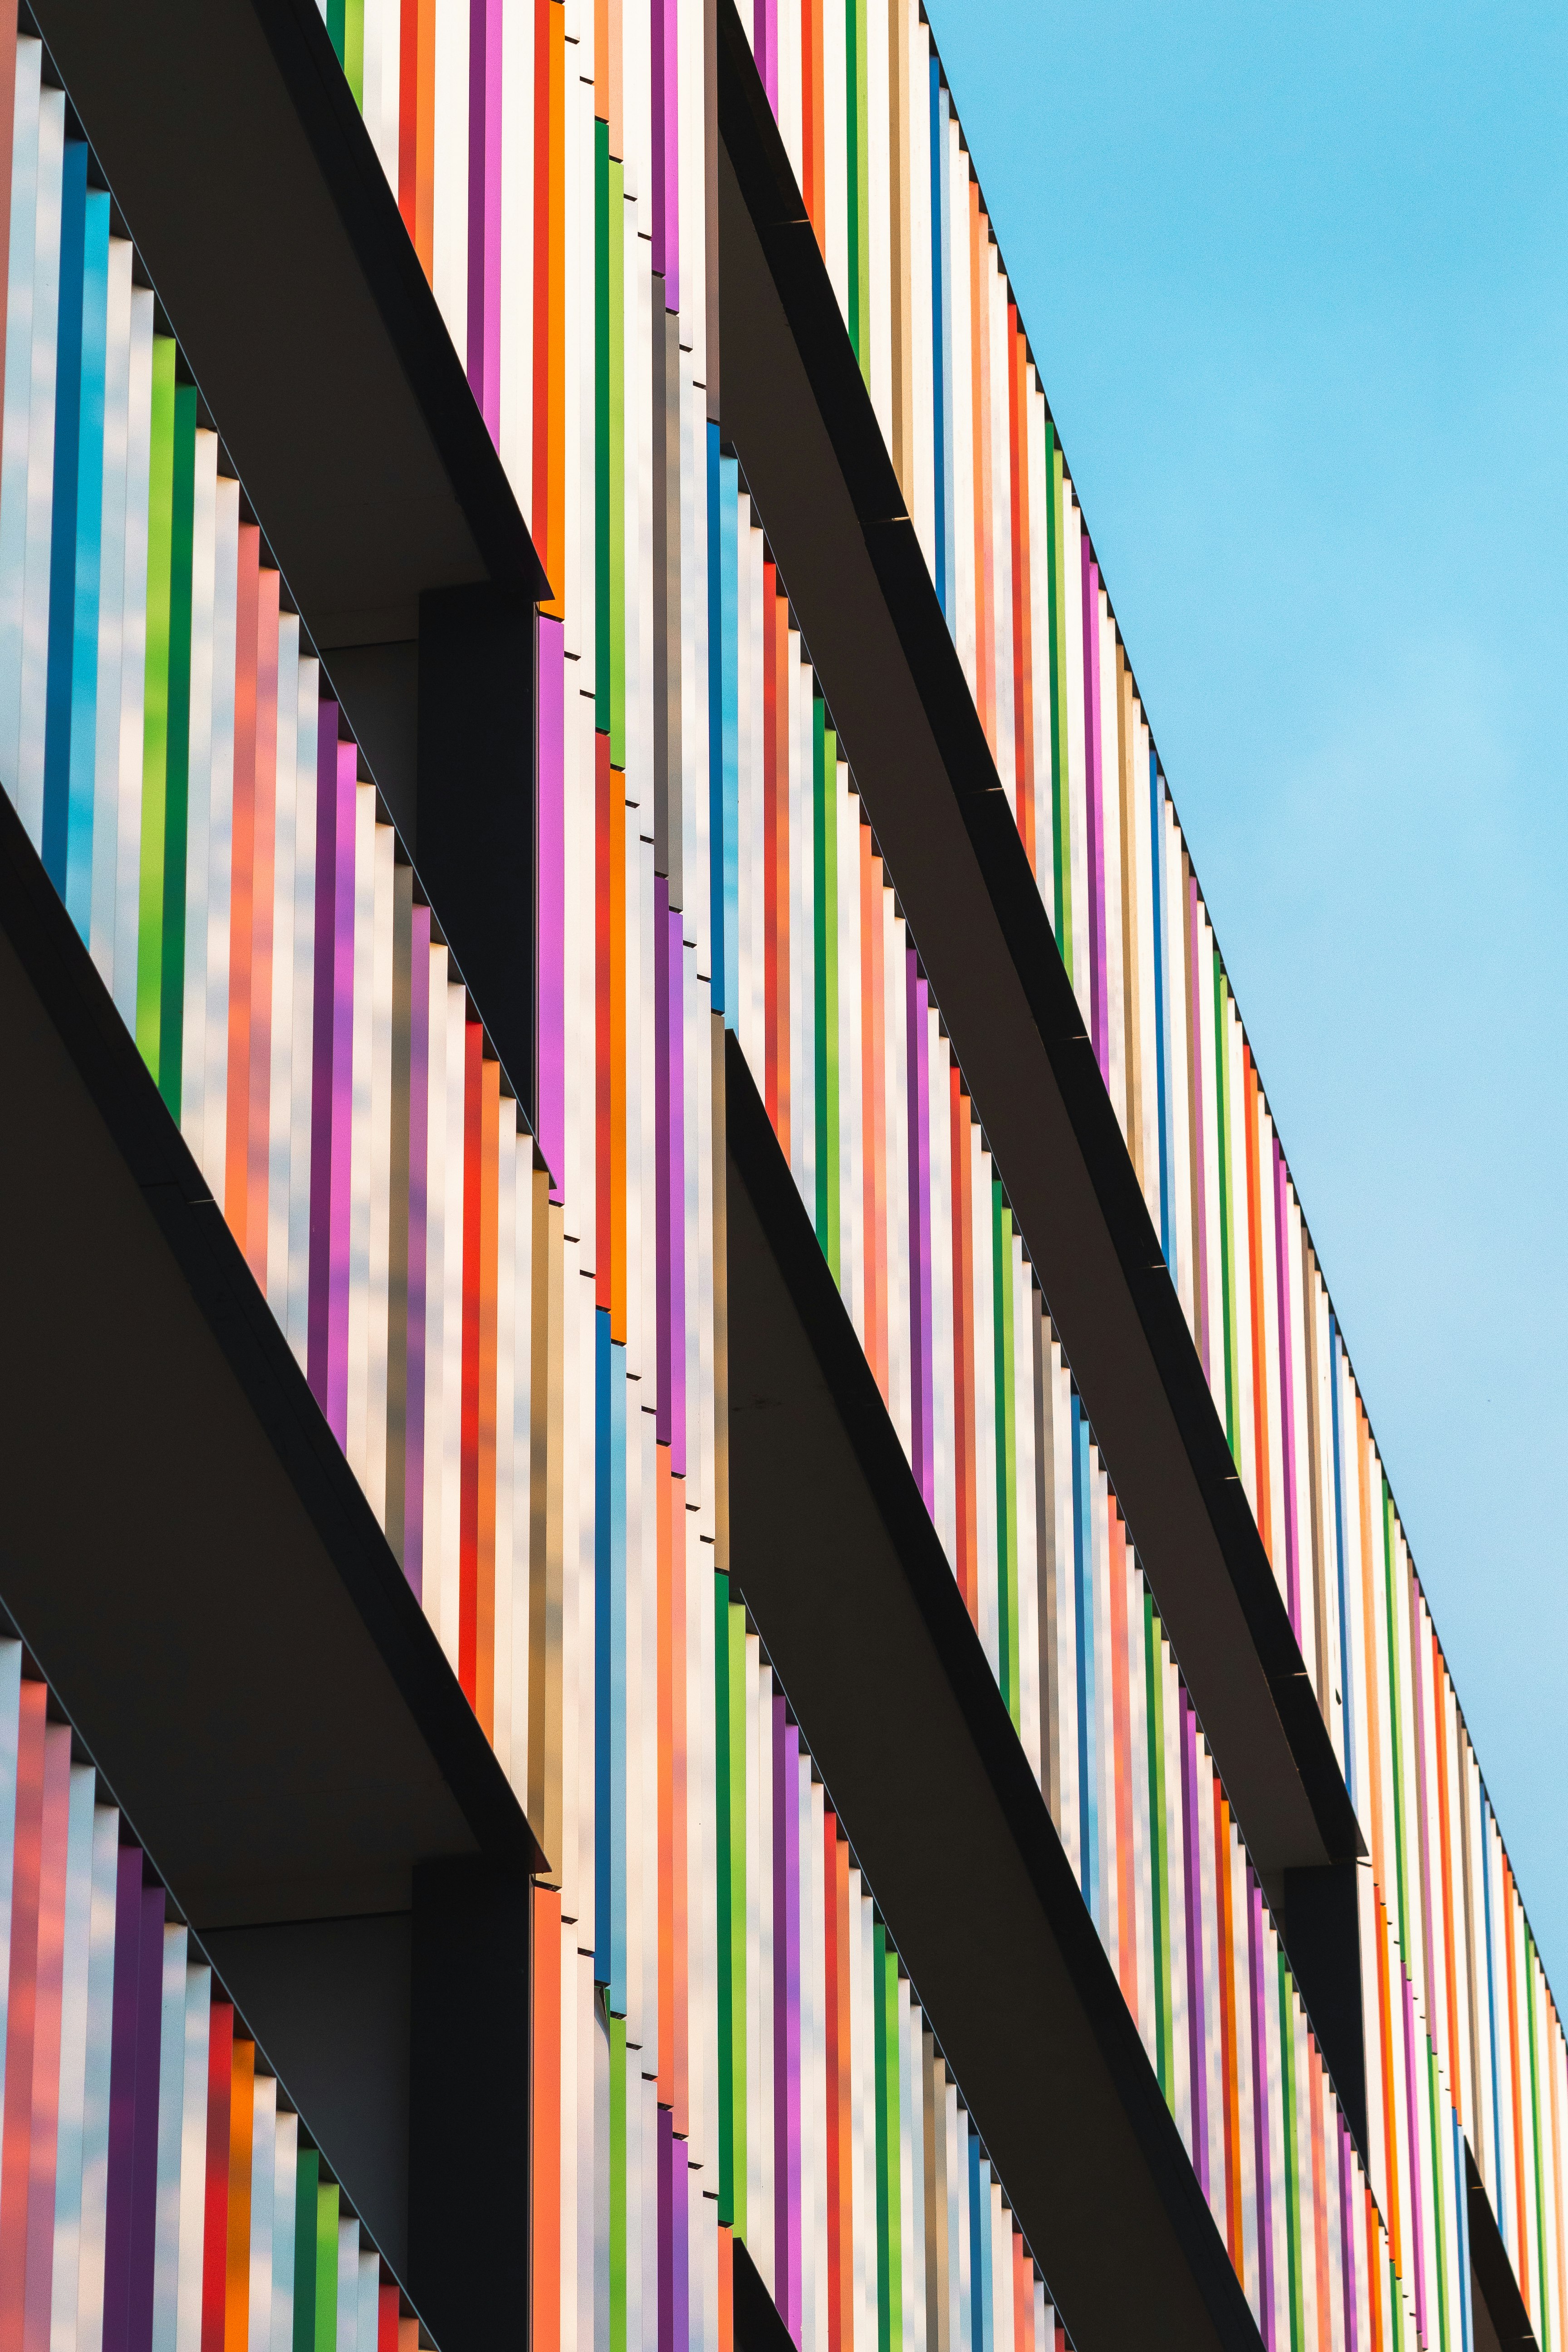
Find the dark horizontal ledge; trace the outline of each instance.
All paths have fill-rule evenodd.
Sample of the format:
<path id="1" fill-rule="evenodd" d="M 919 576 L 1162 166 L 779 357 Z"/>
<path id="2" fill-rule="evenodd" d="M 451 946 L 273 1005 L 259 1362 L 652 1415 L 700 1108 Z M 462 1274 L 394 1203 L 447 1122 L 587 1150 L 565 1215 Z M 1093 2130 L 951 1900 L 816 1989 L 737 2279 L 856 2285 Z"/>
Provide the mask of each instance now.
<path id="1" fill-rule="evenodd" d="M 1133 2343 L 1258 2347 L 1258 2330 L 860 1346 L 742 1054 L 726 1036 L 726 1129 L 730 1159 L 727 1272 L 731 1576 L 760 1631 L 931 2027 L 1079 2352 Z"/>
<path id="2" fill-rule="evenodd" d="M 1249 1848 L 1278 1901 L 1282 1871 L 1360 1854 L 1363 1843 L 1343 1778 L 1157 1238 L 829 282 L 731 0 L 720 0 L 721 285 L 725 339 L 724 422 L 760 515 L 1107 1465 Z"/>
<path id="3" fill-rule="evenodd" d="M 0 1363 L 0 1599 L 126 1806 L 193 1926 L 406 1909 L 417 1862 L 475 1853 L 522 1879 L 545 1864 L 528 1822 L 302 1373 L 11 806 L 0 794 L 0 1026 L 7 1083 L 5 1138 L 0 1155 L 0 1250 L 8 1340 Z"/>
<path id="4" fill-rule="evenodd" d="M 36 0 L 35 18 L 275 556 L 319 646 L 414 636 L 421 591 L 485 579 L 542 599 L 550 590 L 510 487 L 314 0 Z"/>

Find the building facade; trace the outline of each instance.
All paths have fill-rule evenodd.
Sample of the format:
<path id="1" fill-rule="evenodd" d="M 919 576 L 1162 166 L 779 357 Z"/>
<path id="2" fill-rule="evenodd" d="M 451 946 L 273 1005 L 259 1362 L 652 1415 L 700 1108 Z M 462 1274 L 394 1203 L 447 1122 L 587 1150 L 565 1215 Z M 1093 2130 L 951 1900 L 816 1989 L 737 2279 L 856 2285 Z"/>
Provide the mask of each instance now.
<path id="1" fill-rule="evenodd" d="M 0 965 L 9 1087 L 0 1727 L 0 2352 L 324 2352 L 526 2342 L 536 2351 L 1047 2352 L 1056 2346 L 1553 2347 L 1568 2317 L 1568 2051 L 935 47 L 915 0 L 649 0 L 38 1 L 0 26 L 5 349 L 0 465 Z"/>

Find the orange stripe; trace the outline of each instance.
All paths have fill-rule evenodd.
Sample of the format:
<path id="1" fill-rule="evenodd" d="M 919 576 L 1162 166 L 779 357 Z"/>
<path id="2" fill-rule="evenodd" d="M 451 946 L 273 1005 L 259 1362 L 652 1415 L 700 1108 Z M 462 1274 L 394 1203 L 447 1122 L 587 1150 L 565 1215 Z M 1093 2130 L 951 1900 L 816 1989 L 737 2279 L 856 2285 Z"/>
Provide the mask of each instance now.
<path id="1" fill-rule="evenodd" d="M 246 1254 L 255 1277 L 265 1292 L 267 1281 L 269 1156 L 278 713 L 279 574 L 272 568 L 263 568 L 258 581 L 254 793 L 251 982 Z"/>
<path id="2" fill-rule="evenodd" d="M 240 1248 L 247 1255 L 247 1208 L 250 1021 L 252 978 L 255 803 L 256 663 L 260 531 L 255 524 L 241 523 L 238 530 L 233 784 L 225 1213 Z"/>
<path id="3" fill-rule="evenodd" d="M 1218 1916 L 1218 1980 L 1221 2015 L 1225 2203 L 1227 2250 L 1237 2276 L 1245 2285 L 1245 2252 L 1239 2156 L 1239 2101 L 1236 2049 L 1234 1893 L 1228 1803 L 1216 1773 L 1212 1777 L 1215 1882 Z"/>
<path id="4" fill-rule="evenodd" d="M 477 1712 L 487 1738 L 494 1738 L 494 1654 L 496 1532 L 500 1139 L 500 1064 L 487 1057 L 481 1066 L 481 1173 L 478 1426 L 478 1543 L 476 1589 L 476 1661 Z"/>
<path id="5" fill-rule="evenodd" d="M 1371 2331 L 1372 2346 L 1379 2348 L 1384 2341 L 1382 2286 L 1382 2251 L 1380 2246 L 1376 2210 L 1369 2185 L 1364 2190 Z"/>
<path id="6" fill-rule="evenodd" d="M 437 0 L 418 0 L 418 42 L 416 149 L 415 243 L 417 256 L 428 280 L 434 278 L 434 247 L 436 26 Z"/>
<path id="7" fill-rule="evenodd" d="M 224 2352 L 247 2352 L 250 2273 L 250 2234 L 254 2112 L 255 2044 L 237 2035 L 232 2045 L 229 2121 L 228 2187 Z"/>
<path id="8" fill-rule="evenodd" d="M 1254 1451 L 1258 1526 L 1266 1552 L 1273 1559 L 1272 1511 L 1267 1360 L 1265 1341 L 1258 1148 L 1259 1091 L 1250 1049 L 1244 1036 L 1243 1045 L 1246 1154 L 1248 1213 L 1250 1315 L 1254 1404 Z"/>
<path id="9" fill-rule="evenodd" d="M 531 2192 L 532 2224 L 530 2236 L 531 2352 L 559 2352 L 561 2303 L 561 1898 L 558 1891 L 536 1885 L 533 1899 L 533 1946 Z"/>
<path id="10" fill-rule="evenodd" d="M 731 2227 L 720 2223 L 718 2231 L 718 2352 L 734 2352 L 732 2284 L 733 2242 Z"/>
<path id="11" fill-rule="evenodd" d="M 824 102 L 824 46 L 822 0 L 802 0 L 803 147 L 804 191 L 809 215 L 823 256 L 826 256 L 824 184 L 825 113 Z"/>

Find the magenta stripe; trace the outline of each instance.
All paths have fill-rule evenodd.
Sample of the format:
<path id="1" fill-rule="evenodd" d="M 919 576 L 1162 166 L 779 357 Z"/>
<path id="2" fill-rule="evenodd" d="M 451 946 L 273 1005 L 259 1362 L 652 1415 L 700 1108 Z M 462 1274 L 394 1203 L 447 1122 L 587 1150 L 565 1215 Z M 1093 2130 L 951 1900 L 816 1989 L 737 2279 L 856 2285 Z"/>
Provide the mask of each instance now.
<path id="1" fill-rule="evenodd" d="M 1354 2222 L 1353 2185 L 1354 2171 L 1348 2129 L 1342 2113 L 1337 2113 L 1341 2220 L 1342 2294 L 1344 2322 L 1343 2340 L 1346 2352 L 1358 2352 L 1357 2306 L 1355 2250 L 1357 2242 Z"/>
<path id="2" fill-rule="evenodd" d="M 1273 1140 L 1277 1297 L 1284 1475 L 1288 1610 L 1298 1642 L 1301 1635 L 1301 1622 L 1296 1510 L 1296 1477 L 1294 1370 L 1290 1317 L 1290 1289 L 1289 1275 L 1287 1177 L 1277 1135 Z"/>
<path id="3" fill-rule="evenodd" d="M 795 1725 L 786 1726 L 784 1746 L 785 1779 L 784 1832 L 786 1885 L 785 1937 L 787 1969 L 787 2031 L 784 2087 L 787 2119 L 788 2257 L 789 2301 L 784 2315 L 795 2343 L 802 2337 L 803 2281 L 802 2231 L 802 2081 L 800 2032 L 801 1999 L 800 1844 L 800 1741 Z"/>
<path id="4" fill-rule="evenodd" d="M 315 884 L 307 1365 L 309 1383 L 323 1412 L 328 1411 L 328 1382 L 334 918 L 336 904 L 337 828 L 336 782 L 338 706 L 323 698 L 318 709 Z"/>
<path id="5" fill-rule="evenodd" d="M 500 446 L 499 408 L 502 0 L 469 0 L 469 137 L 468 292 L 468 378 L 491 437 Z"/>
<path id="6" fill-rule="evenodd" d="M 538 1143 L 551 1174 L 551 1200 L 558 1205 L 563 1200 L 564 1160 L 564 729 L 563 631 L 562 624 L 541 617 L 538 623 L 538 887 L 537 995 Z"/>
<path id="7" fill-rule="evenodd" d="M 1100 576 L 1086 537 L 1081 543 L 1083 615 L 1086 765 L 1087 772 L 1089 883 L 1091 940 L 1090 998 L 1091 1041 L 1103 1079 L 1109 1084 L 1102 748 L 1100 725 L 1100 679 L 1098 603 Z"/>
<path id="8" fill-rule="evenodd" d="M 422 1599 L 427 1250 L 430 958 L 431 913 L 427 906 L 415 906 L 412 923 L 409 1118 L 409 1193 L 405 1466 L 404 1565 L 405 1576 L 416 1596 Z"/>
<path id="9" fill-rule="evenodd" d="M 1260 1889 L 1248 1864 L 1247 1875 L 1247 1900 L 1252 2002 L 1252 2055 L 1254 2076 L 1254 2139 L 1258 2189 L 1258 2242 L 1259 2252 L 1259 2320 L 1266 2345 L 1273 2351 L 1275 2342 L 1273 2258 L 1271 2237 L 1271 2180 L 1267 2022 Z"/>

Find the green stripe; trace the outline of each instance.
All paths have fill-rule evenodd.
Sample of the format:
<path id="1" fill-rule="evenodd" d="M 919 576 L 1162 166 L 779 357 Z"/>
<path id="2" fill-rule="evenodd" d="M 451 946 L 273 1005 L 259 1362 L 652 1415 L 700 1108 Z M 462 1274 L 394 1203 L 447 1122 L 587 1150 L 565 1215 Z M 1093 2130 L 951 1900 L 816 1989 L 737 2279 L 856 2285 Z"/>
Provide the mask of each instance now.
<path id="1" fill-rule="evenodd" d="M 316 2149 L 302 2147 L 298 2152 L 296 2179 L 292 2352 L 313 2352 L 313 2325 L 316 2304 L 317 2231 L 315 2227 L 320 2159 Z"/>
<path id="2" fill-rule="evenodd" d="M 142 784 L 135 1044 L 156 1082 L 160 1078 L 169 676 L 170 593 L 175 400 L 174 339 L 153 336 L 149 488 Z"/>
<path id="3" fill-rule="evenodd" d="M 620 2015 L 607 2015 L 609 2058 L 609 2211 L 608 2282 L 609 2352 L 626 2352 L 627 2337 L 627 2217 L 626 2019 Z"/>
<path id="4" fill-rule="evenodd" d="M 317 2226 L 315 2337 L 314 2352 L 335 2352 L 337 2331 L 338 2248 L 340 2191 L 336 2183 L 321 2183 L 317 2189 Z"/>
<path id="5" fill-rule="evenodd" d="M 187 896 L 187 868 L 196 392 L 192 385 L 175 390 L 172 468 L 168 675 L 159 1086 L 174 1119 L 180 1118 L 183 1083 L 183 1024 Z"/>
<path id="6" fill-rule="evenodd" d="M 1282 1948 L 1277 1958 L 1285 2115 L 1284 2119 L 1289 2299 L 1292 2352 L 1302 2352 L 1304 2330 L 1300 2238 L 1301 2225 L 1296 2054 L 1289 1975 Z"/>
<path id="7" fill-rule="evenodd" d="M 846 0 L 846 33 L 847 232 L 848 275 L 848 324 L 851 341 L 864 382 L 870 382 L 869 319 L 869 209 L 868 174 L 868 121 L 867 57 L 868 47 L 865 0 Z"/>
<path id="8" fill-rule="evenodd" d="M 896 1955 L 889 1948 L 884 1927 L 879 1919 L 873 1927 L 873 2013 L 876 2089 L 876 2179 L 878 2252 L 878 2352 L 901 2352 L 901 2158 L 898 1969 Z"/>

